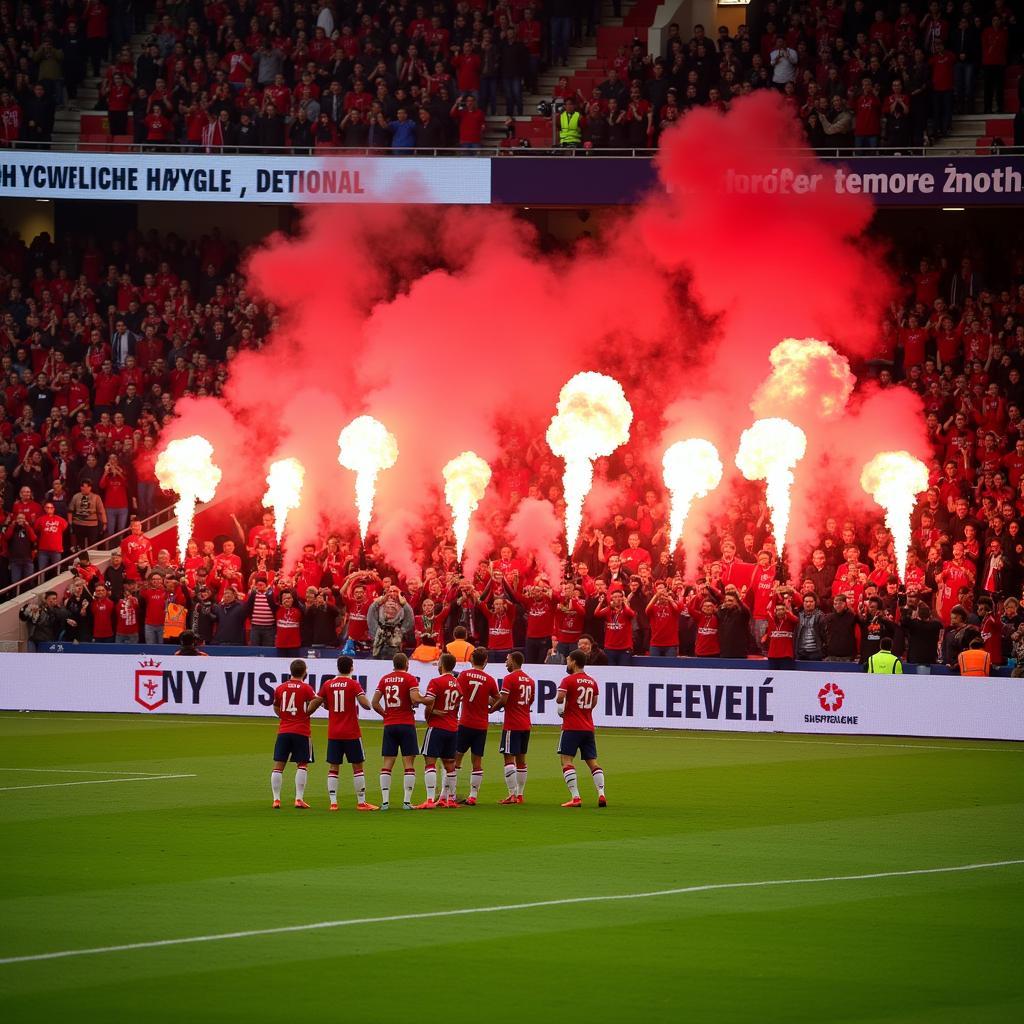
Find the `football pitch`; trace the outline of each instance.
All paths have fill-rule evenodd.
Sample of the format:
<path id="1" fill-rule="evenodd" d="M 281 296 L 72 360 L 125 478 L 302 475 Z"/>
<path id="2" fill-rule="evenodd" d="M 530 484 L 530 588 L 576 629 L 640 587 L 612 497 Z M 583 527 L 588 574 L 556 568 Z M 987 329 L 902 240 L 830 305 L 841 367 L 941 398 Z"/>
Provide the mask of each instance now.
<path id="1" fill-rule="evenodd" d="M 566 810 L 553 729 L 534 730 L 525 805 L 506 807 L 497 730 L 490 734 L 480 806 L 406 813 L 394 801 L 388 814 L 355 812 L 350 769 L 342 767 L 339 814 L 328 814 L 323 760 L 310 769 L 307 813 L 292 809 L 294 768 L 287 768 L 283 811 L 270 811 L 269 775 L 275 720 L 0 713 L 0 864 L 0 1010 L 4 1021 L 437 1021 L 823 1021 L 1020 1022 L 1024 1012 L 1024 746 L 991 742 L 605 730 L 598 737 L 611 807 L 599 811 L 586 767 L 581 768 L 582 810 Z M 366 727 L 368 799 L 378 802 L 379 726 Z M 313 728 L 318 758 L 325 750 L 325 723 Z M 425 798 L 419 758 L 416 801 Z"/>

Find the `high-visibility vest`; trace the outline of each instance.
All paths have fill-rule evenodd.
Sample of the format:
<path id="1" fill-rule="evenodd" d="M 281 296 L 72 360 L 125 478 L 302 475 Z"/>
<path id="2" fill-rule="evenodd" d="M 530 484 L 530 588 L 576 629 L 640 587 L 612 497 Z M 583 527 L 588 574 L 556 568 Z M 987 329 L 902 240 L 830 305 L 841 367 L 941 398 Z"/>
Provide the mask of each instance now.
<path id="1" fill-rule="evenodd" d="M 564 144 L 575 144 L 581 142 L 581 127 L 580 129 L 581 116 L 579 112 L 575 110 L 571 115 L 566 111 L 562 111 L 559 122 L 560 126 L 559 141 Z"/>
<path id="2" fill-rule="evenodd" d="M 186 606 L 170 600 L 166 606 L 163 633 L 165 639 L 176 638 L 185 630 L 187 619 L 187 610 Z"/>
<path id="3" fill-rule="evenodd" d="M 867 662 L 867 672 L 874 674 L 903 674 L 902 662 L 891 652 L 881 650 L 870 656 Z"/>
<path id="4" fill-rule="evenodd" d="M 959 671 L 962 676 L 990 676 L 991 662 L 990 655 L 983 649 L 968 649 L 960 654 L 958 658 Z"/>
<path id="5" fill-rule="evenodd" d="M 456 639 L 447 644 L 445 648 L 446 652 L 451 654 L 456 658 L 457 662 L 468 662 L 474 649 L 473 645 L 464 640 Z"/>

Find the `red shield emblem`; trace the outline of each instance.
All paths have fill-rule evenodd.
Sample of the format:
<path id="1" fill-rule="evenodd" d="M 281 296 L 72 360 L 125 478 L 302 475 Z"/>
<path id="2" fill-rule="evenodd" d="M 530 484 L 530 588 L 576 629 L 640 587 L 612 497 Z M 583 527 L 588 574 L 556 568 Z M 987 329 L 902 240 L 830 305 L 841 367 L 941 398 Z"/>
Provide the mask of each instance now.
<path id="1" fill-rule="evenodd" d="M 155 710 L 167 702 L 166 693 L 163 683 L 163 674 L 160 668 L 160 663 L 150 659 L 150 661 L 140 663 L 140 667 L 135 672 L 135 701 L 147 710 Z"/>
<path id="2" fill-rule="evenodd" d="M 822 709 L 828 712 L 837 712 L 842 708 L 845 698 L 845 693 L 835 682 L 828 682 L 819 690 L 818 695 L 819 702 Z"/>

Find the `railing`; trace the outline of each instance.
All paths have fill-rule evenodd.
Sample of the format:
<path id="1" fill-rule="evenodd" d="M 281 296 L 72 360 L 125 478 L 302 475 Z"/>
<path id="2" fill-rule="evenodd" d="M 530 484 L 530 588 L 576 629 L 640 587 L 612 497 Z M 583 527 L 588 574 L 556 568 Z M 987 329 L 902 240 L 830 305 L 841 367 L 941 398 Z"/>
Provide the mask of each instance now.
<path id="1" fill-rule="evenodd" d="M 91 562 L 93 553 L 106 555 L 118 548 L 121 540 L 130 534 L 131 527 L 103 538 L 92 545 L 79 549 L 55 563 L 0 590 L 0 605 L 36 588 L 49 579 L 54 579 L 63 573 L 71 570 L 83 552 L 89 553 Z M 174 519 L 173 503 L 142 520 L 143 532 L 158 526 L 166 524 Z"/>
<path id="2" fill-rule="evenodd" d="M 79 141 L 76 145 L 64 142 L 32 143 L 17 141 L 6 144 L 5 148 L 22 151 L 88 153 L 169 153 L 180 156 L 241 155 L 259 156 L 346 157 L 549 157 L 553 154 L 575 158 L 607 157 L 651 160 L 659 152 L 655 148 L 606 148 L 564 147 L 546 143 L 522 146 L 518 143 L 531 140 L 513 138 L 511 145 L 482 145 L 473 149 L 458 147 L 414 147 L 406 149 L 359 147 L 269 147 L 219 146 L 207 151 L 204 147 L 183 143 L 167 143 L 103 141 Z M 1007 156 L 1024 155 L 1024 146 L 979 147 L 990 151 L 979 154 L 975 141 L 965 140 L 963 145 L 934 147 L 914 146 L 879 147 L 859 152 L 849 147 L 820 147 L 812 151 L 820 158 L 850 160 L 889 157 Z M 804 156 L 809 151 L 805 148 L 771 150 L 780 156 Z"/>

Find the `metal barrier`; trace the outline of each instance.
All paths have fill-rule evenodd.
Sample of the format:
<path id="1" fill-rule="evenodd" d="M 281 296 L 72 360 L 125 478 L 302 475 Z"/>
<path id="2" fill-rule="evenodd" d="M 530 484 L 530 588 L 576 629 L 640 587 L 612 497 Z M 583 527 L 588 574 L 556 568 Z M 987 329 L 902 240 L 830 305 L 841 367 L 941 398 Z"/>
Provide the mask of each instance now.
<path id="1" fill-rule="evenodd" d="M 129 535 L 131 530 L 130 526 L 124 530 L 103 538 L 94 544 L 77 550 L 55 563 L 0 590 L 0 604 L 13 599 L 34 589 L 48 580 L 54 580 L 63 573 L 71 570 L 83 552 L 89 553 L 91 562 L 93 553 L 106 556 L 119 547 L 120 541 Z M 168 523 L 174 519 L 173 503 L 141 521 L 144 533 L 153 528 Z"/>
<path id="2" fill-rule="evenodd" d="M 307 156 L 311 159 L 326 157 L 436 156 L 441 157 L 549 157 L 554 154 L 582 159 L 592 156 L 651 160 L 659 151 L 653 148 L 606 148 L 562 147 L 551 144 L 523 147 L 517 144 L 506 146 L 482 146 L 472 150 L 459 147 L 418 147 L 396 150 L 392 148 L 300 147 L 260 147 L 220 146 L 208 150 L 190 143 L 146 143 L 107 141 L 79 141 L 77 145 L 64 142 L 32 143 L 16 140 L 5 144 L 10 149 L 28 151 L 132 154 L 137 153 L 169 153 L 181 156 L 238 155 Z M 890 156 L 904 157 L 991 156 L 1024 154 L 1024 147 L 1002 146 L 979 155 L 975 140 L 965 140 L 962 146 L 925 147 L 919 146 L 879 147 L 861 153 L 848 147 L 829 147 L 812 150 L 815 156 L 825 159 L 859 160 Z M 808 148 L 770 150 L 780 156 L 807 156 Z"/>

